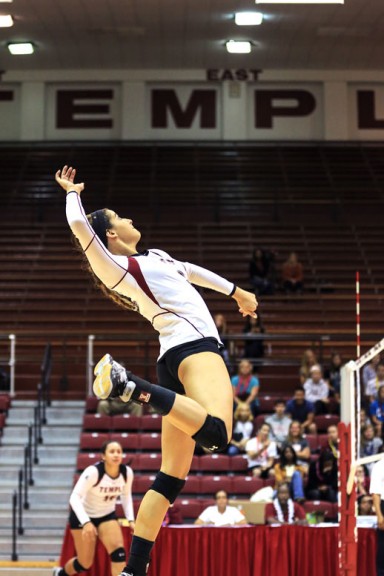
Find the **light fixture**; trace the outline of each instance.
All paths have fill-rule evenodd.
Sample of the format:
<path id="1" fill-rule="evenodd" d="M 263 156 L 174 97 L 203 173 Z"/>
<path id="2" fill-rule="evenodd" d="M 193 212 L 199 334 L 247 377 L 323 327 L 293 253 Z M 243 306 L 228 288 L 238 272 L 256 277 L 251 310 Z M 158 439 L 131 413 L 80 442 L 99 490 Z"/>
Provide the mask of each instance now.
<path id="1" fill-rule="evenodd" d="M 344 0 L 255 0 L 255 4 L 305 4 L 309 5 L 316 4 L 344 4 Z"/>
<path id="2" fill-rule="evenodd" d="M 263 14 L 260 12 L 236 12 L 235 15 L 235 23 L 240 26 L 255 25 L 260 25 L 263 20 Z"/>
<path id="3" fill-rule="evenodd" d="M 12 0 L 0 0 L 0 3 L 11 3 L 14 1 Z"/>
<path id="4" fill-rule="evenodd" d="M 250 53 L 251 51 L 251 42 L 247 41 L 240 41 L 230 40 L 226 42 L 226 48 L 229 53 Z"/>
<path id="5" fill-rule="evenodd" d="M 32 43 L 31 42 L 27 42 L 21 43 L 10 43 L 8 44 L 8 48 L 11 54 L 14 55 L 19 55 L 32 54 L 34 51 L 34 47 Z"/>
<path id="6" fill-rule="evenodd" d="M 11 15 L 0 15 L 0 26 L 1 28 L 5 27 L 9 27 L 13 26 L 13 19 Z"/>

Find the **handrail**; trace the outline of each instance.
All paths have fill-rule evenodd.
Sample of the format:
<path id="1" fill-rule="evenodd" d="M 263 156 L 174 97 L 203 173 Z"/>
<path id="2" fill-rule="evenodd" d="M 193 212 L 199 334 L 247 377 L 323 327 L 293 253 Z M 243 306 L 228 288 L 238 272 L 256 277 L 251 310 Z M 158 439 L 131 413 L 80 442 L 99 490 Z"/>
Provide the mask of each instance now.
<path id="1" fill-rule="evenodd" d="M 15 396 L 15 377 L 16 355 L 16 338 L 15 334 L 6 334 L 0 333 L 0 340 L 7 339 L 9 340 L 10 347 L 9 348 L 9 356 L 7 362 L 10 371 L 9 376 L 10 388 L 9 392 L 12 397 Z M 6 360 L 4 357 L 4 361 Z"/>
<path id="2" fill-rule="evenodd" d="M 24 534 L 23 521 L 23 469 L 21 468 L 19 469 L 18 480 L 18 534 L 20 535 Z"/>
<path id="3" fill-rule="evenodd" d="M 24 487 L 23 506 L 26 511 L 30 508 L 28 497 L 29 474 L 29 451 L 28 446 L 27 444 L 24 448 L 24 465 L 23 463 L 24 472 L 23 476 L 24 478 L 23 489 Z"/>
<path id="4" fill-rule="evenodd" d="M 11 559 L 12 561 L 16 561 L 18 560 L 17 549 L 17 530 L 16 526 L 17 522 L 16 520 L 17 516 L 17 494 L 16 490 L 15 490 L 12 495 L 12 550 Z"/>

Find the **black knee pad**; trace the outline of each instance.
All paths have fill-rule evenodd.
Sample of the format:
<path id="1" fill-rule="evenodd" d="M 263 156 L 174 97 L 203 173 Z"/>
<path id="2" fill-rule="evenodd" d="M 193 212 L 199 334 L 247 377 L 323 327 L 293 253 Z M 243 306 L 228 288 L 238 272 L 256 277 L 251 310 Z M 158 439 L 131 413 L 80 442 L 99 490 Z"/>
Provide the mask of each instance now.
<path id="1" fill-rule="evenodd" d="M 84 567 L 80 564 L 80 563 L 76 557 L 75 560 L 73 562 L 73 567 L 77 574 L 78 573 L 83 572 L 89 569 Z"/>
<path id="2" fill-rule="evenodd" d="M 195 433 L 192 437 L 199 445 L 213 452 L 218 452 L 223 451 L 227 448 L 228 442 L 228 437 L 226 428 L 224 423 L 220 418 L 207 415 L 205 422 L 199 431 Z"/>
<path id="3" fill-rule="evenodd" d="M 151 489 L 161 494 L 162 494 L 172 505 L 185 484 L 185 480 L 180 479 L 169 475 L 159 471 L 156 476 L 154 481 L 150 488 Z"/>
<path id="4" fill-rule="evenodd" d="M 119 547 L 112 552 L 110 554 L 110 558 L 112 562 L 125 562 L 126 560 L 126 553 L 124 548 L 123 547 Z"/>

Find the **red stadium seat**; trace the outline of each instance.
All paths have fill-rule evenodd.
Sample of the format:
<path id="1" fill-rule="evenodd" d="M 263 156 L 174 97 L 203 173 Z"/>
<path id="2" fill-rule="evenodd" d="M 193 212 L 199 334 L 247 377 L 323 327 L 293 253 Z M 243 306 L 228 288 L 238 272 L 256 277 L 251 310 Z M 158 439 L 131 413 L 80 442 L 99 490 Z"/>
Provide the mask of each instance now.
<path id="1" fill-rule="evenodd" d="M 85 409 L 87 413 L 96 413 L 98 404 L 99 401 L 97 397 L 93 396 L 88 396 L 86 399 L 86 405 Z"/>
<path id="2" fill-rule="evenodd" d="M 255 478 L 251 476 L 247 476 L 237 475 L 232 478 L 232 487 L 231 491 L 232 495 L 245 495 L 249 496 L 253 494 L 260 489 L 264 487 L 264 483 L 262 479 L 258 478 Z"/>
<path id="3" fill-rule="evenodd" d="M 192 459 L 192 461 L 190 469 L 191 472 L 196 472 L 200 471 L 200 461 L 199 459 L 200 457 L 196 455 L 194 455 Z"/>
<path id="4" fill-rule="evenodd" d="M 128 414 L 121 415 L 116 415 L 111 417 L 111 429 L 114 431 L 139 431 L 141 428 L 141 418 L 143 418 L 139 416 L 135 416 Z"/>
<path id="5" fill-rule="evenodd" d="M 327 520 L 334 519 L 337 515 L 337 504 L 336 507 L 333 503 L 325 501 L 311 501 L 307 500 L 303 505 L 304 509 L 306 513 L 311 513 L 315 512 L 324 514 L 324 519 Z"/>
<path id="6" fill-rule="evenodd" d="M 84 414 L 83 423 L 83 430 L 86 431 L 105 431 L 105 430 L 109 431 L 111 428 L 111 417 L 106 415 L 92 414 Z"/>
<path id="7" fill-rule="evenodd" d="M 6 395 L 0 395 L 0 412 L 7 412 L 10 406 L 11 401 L 10 400 L 10 396 Z"/>
<path id="8" fill-rule="evenodd" d="M 234 456 L 230 456 L 230 470 L 233 472 L 243 472 L 247 471 L 248 467 L 248 461 L 246 455 L 236 455 Z"/>
<path id="9" fill-rule="evenodd" d="M 3 429 L 5 425 L 6 415 L 5 413 L 1 413 L 0 416 L 0 429 Z"/>
<path id="10" fill-rule="evenodd" d="M 330 414 L 325 414 L 327 415 L 318 415 L 314 417 L 314 423 L 316 424 L 318 433 L 319 432 L 326 432 L 329 425 L 337 425 L 340 419 L 339 416 Z"/>
<path id="11" fill-rule="evenodd" d="M 143 450 L 160 451 L 161 449 L 161 434 L 157 432 L 151 433 L 144 433 L 140 434 L 139 439 L 140 437 L 139 444 L 139 449 Z"/>
<path id="12" fill-rule="evenodd" d="M 159 471 L 161 464 L 161 453 L 143 453 L 141 454 L 137 454 L 136 463 L 136 467 L 138 471 Z"/>
<path id="13" fill-rule="evenodd" d="M 257 432 L 260 428 L 261 426 L 264 422 L 267 416 L 266 414 L 259 414 L 254 420 L 254 431 Z"/>
<path id="14" fill-rule="evenodd" d="M 305 438 L 308 442 L 311 452 L 315 452 L 318 450 L 319 446 L 319 440 L 317 435 L 315 434 L 309 434 L 305 436 Z"/>
<path id="15" fill-rule="evenodd" d="M 196 475 L 191 475 L 187 476 L 185 485 L 181 492 L 187 494 L 193 494 L 197 495 L 200 494 L 201 477 Z"/>
<path id="16" fill-rule="evenodd" d="M 229 459 L 229 467 L 232 473 L 233 472 L 246 472 L 248 469 L 248 462 L 247 458 L 245 454 L 238 454 L 235 456 L 230 456 Z"/>
<path id="17" fill-rule="evenodd" d="M 230 456 L 222 454 L 207 454 L 199 457 L 199 467 L 201 472 L 219 471 L 228 472 L 230 469 Z"/>
<path id="18" fill-rule="evenodd" d="M 140 434 L 134 432 L 130 433 L 126 432 L 122 432 L 118 433 L 116 432 L 110 434 L 110 439 L 114 441 L 119 442 L 124 450 L 136 450 L 139 448 Z"/>
<path id="19" fill-rule="evenodd" d="M 179 497 L 176 502 L 180 509 L 183 517 L 186 520 L 194 521 L 200 514 L 203 508 L 201 502 L 197 499 L 186 499 Z"/>
<path id="20" fill-rule="evenodd" d="M 317 436 L 318 442 L 318 446 L 320 450 L 328 446 L 328 438 L 327 434 L 320 434 Z"/>
<path id="21" fill-rule="evenodd" d="M 76 469 L 79 471 L 82 471 L 89 466 L 94 464 L 100 461 L 101 459 L 101 454 L 99 453 L 79 453 L 77 457 Z"/>
<path id="22" fill-rule="evenodd" d="M 155 474 L 136 474 L 134 478 L 133 485 L 133 493 L 144 494 L 149 488 L 152 484 L 156 476 Z"/>
<path id="23" fill-rule="evenodd" d="M 109 433 L 89 432 L 82 432 L 80 439 L 80 450 L 87 450 L 100 451 L 102 444 L 109 439 Z"/>
<path id="24" fill-rule="evenodd" d="M 232 478 L 226 475 L 216 475 L 214 476 L 202 476 L 200 480 L 201 493 L 213 496 L 218 490 L 225 490 L 230 495 L 232 491 Z"/>
<path id="25" fill-rule="evenodd" d="M 268 413 L 272 413 L 274 410 L 275 403 L 276 401 L 276 397 L 266 396 L 260 396 L 259 398 L 258 396 L 260 412 L 263 414 Z"/>
<path id="26" fill-rule="evenodd" d="M 142 416 L 142 420 L 141 424 L 142 430 L 159 431 L 161 431 L 162 419 L 162 417 L 158 414 L 147 414 Z"/>

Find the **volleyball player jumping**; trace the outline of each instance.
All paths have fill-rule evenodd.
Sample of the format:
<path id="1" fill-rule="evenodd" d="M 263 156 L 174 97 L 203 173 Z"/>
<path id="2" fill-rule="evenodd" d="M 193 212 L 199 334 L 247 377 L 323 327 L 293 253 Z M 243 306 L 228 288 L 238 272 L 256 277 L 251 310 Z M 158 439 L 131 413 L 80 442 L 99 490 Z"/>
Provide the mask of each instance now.
<path id="1" fill-rule="evenodd" d="M 242 315 L 256 317 L 257 302 L 254 294 L 240 288 L 214 273 L 193 264 L 177 261 L 163 251 L 155 249 L 138 252 L 137 247 L 141 235 L 129 218 L 122 218 L 110 209 L 99 210 L 86 217 L 80 198 L 84 183 L 75 184 L 76 169 L 65 166 L 56 173 L 56 181 L 66 192 L 66 211 L 68 223 L 79 242 L 101 289 L 121 306 L 138 312 L 147 319 L 159 333 L 160 353 L 157 365 L 158 385 L 152 384 L 126 370 L 106 354 L 95 367 L 94 393 L 100 398 L 119 397 L 124 401 L 134 401 L 148 404 L 162 416 L 162 464 L 154 482 L 142 501 L 138 514 L 128 562 L 121 576 L 145 576 L 152 548 L 169 505 L 174 502 L 183 487 L 190 468 L 196 442 L 213 452 L 225 449 L 232 435 L 233 394 L 228 372 L 220 353 L 221 342 L 213 320 L 204 301 L 192 284 L 212 289 L 234 298 Z"/>

